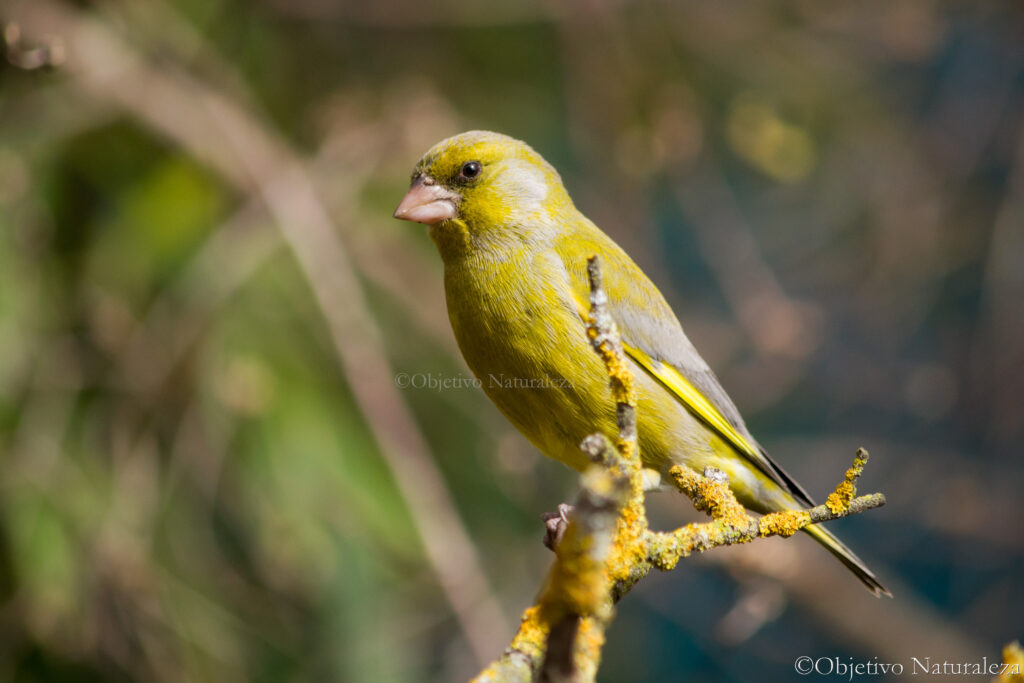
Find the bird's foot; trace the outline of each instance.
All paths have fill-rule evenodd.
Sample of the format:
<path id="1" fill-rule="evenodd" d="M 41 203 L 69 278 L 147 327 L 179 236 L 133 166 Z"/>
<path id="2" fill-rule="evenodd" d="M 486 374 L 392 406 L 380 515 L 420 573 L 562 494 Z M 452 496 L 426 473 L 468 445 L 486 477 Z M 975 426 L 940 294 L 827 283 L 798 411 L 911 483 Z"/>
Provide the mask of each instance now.
<path id="1" fill-rule="evenodd" d="M 564 503 L 558 505 L 557 512 L 545 512 L 541 516 L 545 523 L 546 531 L 544 539 L 544 545 L 548 548 L 553 551 L 558 547 L 564 535 L 569 523 L 569 516 L 574 509 L 574 506 Z"/>

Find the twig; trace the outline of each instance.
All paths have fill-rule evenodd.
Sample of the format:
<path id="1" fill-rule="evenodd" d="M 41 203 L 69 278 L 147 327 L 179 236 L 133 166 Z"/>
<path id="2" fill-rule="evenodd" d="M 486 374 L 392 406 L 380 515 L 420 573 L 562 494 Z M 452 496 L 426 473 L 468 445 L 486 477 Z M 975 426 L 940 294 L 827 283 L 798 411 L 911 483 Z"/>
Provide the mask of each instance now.
<path id="1" fill-rule="evenodd" d="M 778 536 L 789 537 L 808 525 L 834 520 L 885 505 L 885 496 L 879 492 L 855 498 L 853 483 L 867 461 L 867 450 L 859 449 L 853 467 L 847 473 L 847 477 L 829 497 L 829 502 L 809 509 L 774 512 L 758 518 L 751 517 L 738 502 L 728 486 L 728 479 L 722 472 L 713 468 L 707 468 L 702 476 L 685 467 L 673 466 L 669 473 L 677 487 L 693 501 L 696 509 L 708 512 L 714 518 L 711 522 L 691 524 L 670 532 L 647 532 L 645 539 L 649 551 L 648 559 L 657 569 L 672 570 L 680 560 L 694 552 L 702 552 L 714 547 L 746 543 L 760 537 Z"/>

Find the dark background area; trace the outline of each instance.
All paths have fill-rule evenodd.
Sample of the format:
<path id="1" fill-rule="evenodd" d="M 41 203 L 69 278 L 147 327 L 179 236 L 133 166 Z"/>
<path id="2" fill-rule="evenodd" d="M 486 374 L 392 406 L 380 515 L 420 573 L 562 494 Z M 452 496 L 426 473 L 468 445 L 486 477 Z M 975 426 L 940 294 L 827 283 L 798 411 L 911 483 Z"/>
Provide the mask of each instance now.
<path id="1" fill-rule="evenodd" d="M 602 682 L 794 680 L 797 656 L 885 662 L 992 660 L 1024 630 L 1024 475 L 1020 447 L 1024 425 L 1024 9 L 1015 2 L 451 2 L 291 0 L 1 0 L 6 58 L 0 65 L 0 680 L 295 681 L 448 681 L 468 678 L 506 645 L 550 565 L 538 515 L 575 495 L 575 474 L 535 453 L 475 388 L 400 387 L 395 378 L 469 378 L 447 325 L 439 260 L 423 228 L 391 219 L 415 162 L 436 140 L 476 127 L 524 138 L 558 168 L 578 206 L 627 250 L 656 282 L 766 448 L 819 500 L 838 482 L 859 445 L 873 454 L 860 488 L 887 494 L 888 506 L 833 525 L 896 596 L 877 601 L 809 539 L 771 540 L 688 559 L 670 574 L 651 576 L 621 603 L 605 649 Z M 651 497 L 652 516 L 664 528 L 697 518 L 680 495 Z"/>

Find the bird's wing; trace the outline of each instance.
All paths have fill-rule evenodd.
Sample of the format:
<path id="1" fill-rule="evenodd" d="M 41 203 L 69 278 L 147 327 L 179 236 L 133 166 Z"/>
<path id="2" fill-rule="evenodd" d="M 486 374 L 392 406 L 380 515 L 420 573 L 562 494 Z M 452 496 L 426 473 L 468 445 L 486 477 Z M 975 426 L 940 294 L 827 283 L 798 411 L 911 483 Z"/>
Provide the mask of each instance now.
<path id="1" fill-rule="evenodd" d="M 619 327 L 626 353 L 639 365 L 666 388 L 695 416 L 751 463 L 808 506 L 814 504 L 802 487 L 773 461 L 750 434 L 739 412 L 712 371 L 686 336 L 678 320 L 660 292 L 626 253 L 602 233 L 589 231 L 587 237 L 580 240 L 578 233 L 570 248 L 560 249 L 560 253 L 581 254 L 580 263 L 565 263 L 584 317 L 589 308 L 589 287 L 586 271 L 586 257 L 595 253 L 600 255 L 601 267 L 610 312 Z"/>

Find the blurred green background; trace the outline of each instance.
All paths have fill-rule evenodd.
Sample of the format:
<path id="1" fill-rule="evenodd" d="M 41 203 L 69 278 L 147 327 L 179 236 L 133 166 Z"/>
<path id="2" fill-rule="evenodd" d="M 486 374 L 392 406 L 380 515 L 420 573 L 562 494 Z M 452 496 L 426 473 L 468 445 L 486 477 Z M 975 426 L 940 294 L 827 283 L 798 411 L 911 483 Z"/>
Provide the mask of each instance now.
<path id="1" fill-rule="evenodd" d="M 1024 7 L 1015 2 L 450 2 L 306 0 L 1 0 L 6 59 L 0 65 L 0 681 L 448 681 L 468 678 L 506 645 L 550 564 L 538 516 L 574 495 L 575 475 L 538 455 L 473 387 L 436 390 L 429 381 L 468 377 L 447 325 L 439 260 L 422 227 L 390 219 L 417 158 L 437 140 L 469 128 L 490 128 L 527 140 L 560 170 L 578 206 L 625 247 L 655 280 L 767 449 L 819 499 L 838 481 L 859 445 L 873 453 L 861 489 L 886 493 L 887 507 L 833 525 L 897 597 L 876 601 L 820 549 L 800 538 L 712 552 L 645 581 L 621 603 L 605 652 L 600 681 L 792 681 L 798 655 L 887 662 L 979 660 L 1024 634 L 1024 466 Z M 696 518 L 682 497 L 660 493 L 650 502 L 663 528 Z"/>

